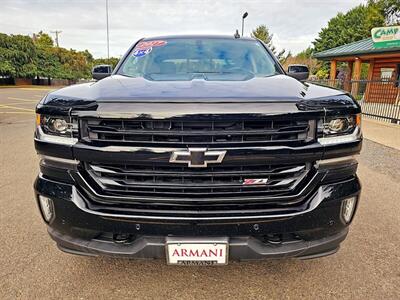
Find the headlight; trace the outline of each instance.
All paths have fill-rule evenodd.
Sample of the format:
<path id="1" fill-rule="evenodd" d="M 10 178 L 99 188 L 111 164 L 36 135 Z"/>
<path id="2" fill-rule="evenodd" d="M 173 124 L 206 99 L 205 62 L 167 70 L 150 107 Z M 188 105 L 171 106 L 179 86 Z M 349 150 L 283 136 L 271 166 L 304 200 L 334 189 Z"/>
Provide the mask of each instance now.
<path id="1" fill-rule="evenodd" d="M 36 119 L 36 127 L 37 137 L 42 140 L 46 140 L 50 142 L 65 144 L 73 144 L 77 142 L 78 134 L 78 124 L 77 120 L 67 116 L 49 116 L 37 114 Z"/>
<path id="2" fill-rule="evenodd" d="M 360 115 L 351 115 L 353 116 L 337 117 L 328 117 L 324 120 L 323 127 L 323 133 L 324 137 L 326 136 L 339 135 L 348 134 L 352 132 L 355 128 L 356 126 L 360 125 Z"/>
<path id="3" fill-rule="evenodd" d="M 347 131 L 351 126 L 350 122 L 349 122 L 348 118 L 339 118 L 331 120 L 329 123 L 328 123 L 326 128 L 329 133 L 335 133 Z"/>
<path id="4" fill-rule="evenodd" d="M 67 132 L 68 128 L 69 130 L 70 125 L 66 120 L 58 118 L 50 118 L 48 124 L 52 131 L 55 132 L 62 134 L 68 133 Z"/>
<path id="5" fill-rule="evenodd" d="M 331 144 L 348 142 L 353 141 L 361 137 L 361 132 L 361 118 L 360 113 L 356 115 L 342 116 L 331 116 L 327 117 L 323 120 L 320 120 L 318 124 L 318 141 L 322 144 Z"/>

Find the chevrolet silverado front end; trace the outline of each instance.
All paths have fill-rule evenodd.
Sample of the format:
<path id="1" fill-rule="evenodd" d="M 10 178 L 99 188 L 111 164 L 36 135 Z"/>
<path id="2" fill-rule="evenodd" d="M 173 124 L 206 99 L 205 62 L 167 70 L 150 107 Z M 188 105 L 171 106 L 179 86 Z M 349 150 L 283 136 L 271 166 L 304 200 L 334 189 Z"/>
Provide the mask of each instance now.
<path id="1" fill-rule="evenodd" d="M 166 258 L 169 264 L 226 264 L 230 259 L 237 260 L 290 257 L 311 258 L 335 253 L 346 236 L 359 200 L 360 184 L 356 175 L 357 163 L 354 157 L 361 150 L 360 107 L 351 96 L 341 91 L 298 81 L 286 75 L 277 61 L 263 43 L 255 39 L 207 36 L 173 36 L 141 40 L 132 46 L 110 76 L 97 82 L 67 87 L 50 93 L 38 104 L 35 138 L 35 146 L 40 157 L 40 172 L 35 184 L 36 199 L 51 236 L 61 250 L 74 254 L 120 256 L 132 258 Z"/>

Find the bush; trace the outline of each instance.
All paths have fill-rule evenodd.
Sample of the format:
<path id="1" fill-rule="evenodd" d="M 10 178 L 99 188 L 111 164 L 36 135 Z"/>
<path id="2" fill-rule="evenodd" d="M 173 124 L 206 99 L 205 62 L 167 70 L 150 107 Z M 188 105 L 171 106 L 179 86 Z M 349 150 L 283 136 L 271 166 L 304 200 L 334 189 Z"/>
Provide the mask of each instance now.
<path id="1" fill-rule="evenodd" d="M 327 79 L 329 76 L 329 71 L 328 71 L 324 69 L 321 69 L 316 72 L 316 77 L 319 79 Z"/>

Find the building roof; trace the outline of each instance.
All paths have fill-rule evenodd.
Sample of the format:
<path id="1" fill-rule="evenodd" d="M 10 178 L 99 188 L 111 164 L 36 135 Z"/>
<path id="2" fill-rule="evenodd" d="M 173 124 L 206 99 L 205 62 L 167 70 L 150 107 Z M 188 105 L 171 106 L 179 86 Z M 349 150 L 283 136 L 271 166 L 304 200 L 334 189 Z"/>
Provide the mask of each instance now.
<path id="1" fill-rule="evenodd" d="M 362 40 L 354 42 L 323 51 L 314 54 L 315 58 L 324 60 L 330 58 L 346 56 L 351 56 L 367 54 L 377 54 L 395 52 L 400 52 L 400 47 L 376 48 L 374 48 L 372 38 L 367 38 Z"/>

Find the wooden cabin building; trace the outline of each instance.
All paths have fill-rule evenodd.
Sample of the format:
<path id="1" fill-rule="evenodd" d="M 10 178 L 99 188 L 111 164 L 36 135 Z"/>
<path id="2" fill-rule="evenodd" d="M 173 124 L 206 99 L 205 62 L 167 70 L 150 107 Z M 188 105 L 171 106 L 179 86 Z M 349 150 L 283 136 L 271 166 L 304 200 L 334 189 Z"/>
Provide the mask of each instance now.
<path id="1" fill-rule="evenodd" d="M 375 47 L 372 38 L 368 38 L 362 40 L 327 50 L 315 54 L 314 57 L 320 60 L 330 61 L 330 80 L 337 80 L 337 75 L 338 63 L 342 62 L 347 64 L 347 71 L 348 77 L 343 87 L 355 96 L 359 94 L 360 85 L 364 85 L 363 100 L 367 102 L 381 102 L 393 104 L 400 104 L 400 46 L 380 47 Z M 362 63 L 369 63 L 367 78 L 361 79 L 361 73 Z"/>

